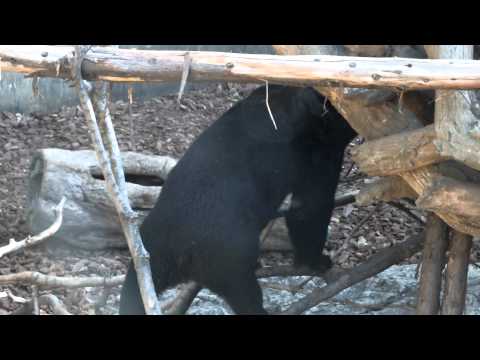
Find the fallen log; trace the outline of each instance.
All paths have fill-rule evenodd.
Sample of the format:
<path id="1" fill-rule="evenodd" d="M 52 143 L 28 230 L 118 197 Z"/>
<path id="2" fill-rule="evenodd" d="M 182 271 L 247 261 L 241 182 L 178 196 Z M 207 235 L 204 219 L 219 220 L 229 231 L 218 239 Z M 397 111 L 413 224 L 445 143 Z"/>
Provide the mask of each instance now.
<path id="1" fill-rule="evenodd" d="M 62 226 L 52 238 L 79 247 L 87 249 L 98 249 L 108 247 L 125 247 L 126 243 L 113 204 L 105 190 L 105 185 L 94 152 L 89 150 L 79 151 L 70 151 L 58 149 L 44 149 L 36 152 L 33 156 L 30 169 L 27 202 L 27 223 L 32 233 L 40 233 L 55 220 L 51 208 L 57 204 L 64 195 L 67 201 L 64 209 Z M 139 222 L 144 218 L 155 202 L 160 192 L 160 186 L 176 163 L 174 159 L 167 157 L 142 155 L 137 153 L 125 152 L 122 156 L 127 180 L 127 191 L 130 202 L 139 215 Z"/>

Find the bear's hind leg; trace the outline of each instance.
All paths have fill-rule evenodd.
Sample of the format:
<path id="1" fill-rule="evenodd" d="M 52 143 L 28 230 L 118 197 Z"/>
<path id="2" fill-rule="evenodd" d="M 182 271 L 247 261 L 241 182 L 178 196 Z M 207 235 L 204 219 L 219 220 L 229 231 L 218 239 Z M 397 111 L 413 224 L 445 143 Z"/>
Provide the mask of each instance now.
<path id="1" fill-rule="evenodd" d="M 227 290 L 222 291 L 221 295 L 231 308 L 235 314 L 242 315 L 264 315 L 268 314 L 263 305 L 263 300 L 262 291 L 254 274 L 243 277 L 235 277 L 230 280 L 231 284 Z"/>

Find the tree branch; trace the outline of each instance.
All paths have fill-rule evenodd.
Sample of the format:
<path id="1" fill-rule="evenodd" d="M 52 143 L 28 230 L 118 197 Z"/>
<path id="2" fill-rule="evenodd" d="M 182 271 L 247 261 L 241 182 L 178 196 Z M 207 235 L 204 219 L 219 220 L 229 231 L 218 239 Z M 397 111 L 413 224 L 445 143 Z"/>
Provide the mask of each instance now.
<path id="1" fill-rule="evenodd" d="M 313 307 L 319 303 L 334 296 L 343 290 L 357 283 L 373 276 L 383 271 L 389 267 L 413 255 L 417 252 L 421 250 L 424 239 L 423 233 L 409 239 L 402 243 L 381 251 L 374 255 L 367 261 L 349 270 L 338 271 L 335 275 L 331 277 L 329 284 L 323 287 L 314 290 L 308 295 L 299 301 L 291 305 L 283 314 L 300 314 Z M 329 271 L 324 275 L 328 276 Z"/>
<path id="2" fill-rule="evenodd" d="M 14 239 L 10 239 L 9 244 L 2 247 L 0 247 L 0 259 L 7 254 L 17 251 L 21 249 L 35 245 L 45 240 L 53 235 L 60 229 L 63 219 L 63 209 L 66 199 L 64 196 L 61 200 L 53 209 L 56 214 L 56 218 L 53 224 L 39 234 L 34 236 L 29 236 L 23 240 L 19 241 L 15 241 Z"/>
<path id="3" fill-rule="evenodd" d="M 0 275 L 0 285 L 19 284 L 35 285 L 44 288 L 56 288 L 60 287 L 67 288 L 95 287 L 106 286 L 108 287 L 120 285 L 124 282 L 125 276 L 121 275 L 108 278 L 102 277 L 64 277 L 47 275 L 37 272 L 27 271 L 13 274 Z"/>
<path id="4" fill-rule="evenodd" d="M 98 126 L 93 105 L 88 93 L 92 86 L 81 78 L 81 68 L 86 52 L 85 47 L 75 46 L 76 56 L 73 71 L 73 76 L 82 107 L 86 118 L 95 152 L 102 171 L 107 189 L 119 215 L 120 222 L 125 234 L 137 275 L 141 295 L 144 302 L 146 314 L 161 314 L 161 309 L 159 305 L 152 279 L 148 253 L 143 245 L 138 228 L 135 224 L 135 215 L 130 206 L 126 190 L 122 164 L 111 121 L 106 104 L 106 91 L 97 92 L 96 96 L 103 97 L 102 103 L 97 97 L 97 104 L 102 123 L 103 134 L 109 139 L 105 141 L 109 146 L 108 150 L 105 149 L 101 131 Z"/>

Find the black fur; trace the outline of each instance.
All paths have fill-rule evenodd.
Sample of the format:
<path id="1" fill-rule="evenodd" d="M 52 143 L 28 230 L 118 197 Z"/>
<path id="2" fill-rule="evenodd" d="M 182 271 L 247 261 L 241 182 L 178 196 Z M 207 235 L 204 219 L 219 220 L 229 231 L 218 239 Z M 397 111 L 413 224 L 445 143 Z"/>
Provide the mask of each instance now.
<path id="1" fill-rule="evenodd" d="M 268 222 L 277 215 L 277 209 L 288 193 L 293 193 L 293 205 L 286 217 L 290 237 L 294 247 L 296 263 L 321 270 L 331 266 L 330 259 L 322 253 L 334 204 L 334 197 L 343 160 L 344 149 L 356 134 L 338 112 L 313 89 L 269 85 L 269 104 L 279 130 L 275 130 L 265 104 L 265 87 L 258 88 L 248 97 L 234 106 L 198 137 L 169 175 L 156 205 L 140 227 L 142 239 L 151 256 L 152 272 L 157 293 L 185 281 L 193 280 L 223 297 L 236 314 L 264 313 L 262 293 L 255 276 L 259 251 L 259 235 Z M 133 265 L 130 265 L 122 292 L 120 314 L 144 314 Z"/>

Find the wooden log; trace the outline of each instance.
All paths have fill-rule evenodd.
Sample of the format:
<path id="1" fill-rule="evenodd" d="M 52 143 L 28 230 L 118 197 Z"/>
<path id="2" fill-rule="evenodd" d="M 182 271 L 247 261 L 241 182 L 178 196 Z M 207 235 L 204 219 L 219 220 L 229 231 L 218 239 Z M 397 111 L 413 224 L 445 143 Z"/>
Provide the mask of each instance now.
<path id="1" fill-rule="evenodd" d="M 105 190 L 104 182 L 99 175 L 100 171 L 97 160 L 93 151 L 72 151 L 57 149 L 43 149 L 35 153 L 32 160 L 29 176 L 29 184 L 27 204 L 27 223 L 32 233 L 38 233 L 50 225 L 53 221 L 51 208 L 64 196 L 66 197 L 62 226 L 52 238 L 80 247 L 88 249 L 96 249 L 108 247 L 125 247 L 126 243 L 113 204 Z M 168 157 L 150 156 L 125 151 L 122 155 L 127 181 L 127 188 L 128 196 L 133 208 L 137 210 L 140 221 L 144 218 L 155 202 L 160 192 L 160 186 L 176 163 L 174 159 Z"/>
<path id="2" fill-rule="evenodd" d="M 463 314 L 465 307 L 465 302 L 467 287 L 468 266 L 469 264 L 470 252 L 472 245 L 472 236 L 455 231 L 453 231 L 450 246 L 446 274 L 446 282 L 443 301 L 441 309 L 441 315 L 459 315 Z"/>
<path id="3" fill-rule="evenodd" d="M 425 166 L 441 162 L 450 159 L 441 155 L 434 144 L 436 136 L 434 126 L 430 125 L 416 130 L 408 131 L 384 137 L 378 140 L 370 141 L 352 149 L 352 158 L 362 172 L 366 173 L 371 176 L 383 176 L 396 175 L 406 171 L 410 171 Z"/>
<path id="4" fill-rule="evenodd" d="M 453 214 L 464 217 L 476 222 L 480 222 L 480 185 L 473 183 L 465 182 L 442 176 L 438 176 L 432 183 L 416 201 L 417 206 L 423 209 L 431 211 L 440 211 L 446 214 Z"/>
<path id="5" fill-rule="evenodd" d="M 328 97 L 331 102 L 357 132 L 367 140 L 373 140 L 381 137 L 395 134 L 405 131 L 417 129 L 423 127 L 422 121 L 415 112 L 407 108 L 402 109 L 399 103 L 390 101 L 373 105 L 368 107 L 363 106 L 357 99 L 348 97 L 349 90 L 330 87 L 315 87 L 319 92 Z M 448 164 L 440 164 L 423 167 L 412 171 L 399 174 L 417 194 L 421 195 L 427 187 L 431 186 L 434 179 L 445 171 L 449 171 L 452 165 Z M 297 54 L 309 55 L 314 54 L 322 54 L 343 55 L 341 46 L 331 45 L 273 45 L 277 53 L 290 55 Z M 480 223 L 457 215 L 435 212 L 449 225 L 459 231 L 480 237 Z M 459 172 L 463 173 L 469 170 L 457 168 Z"/>
<path id="6" fill-rule="evenodd" d="M 416 194 L 400 177 L 387 177 L 366 185 L 362 188 L 356 196 L 356 203 L 361 206 L 365 206 L 377 201 L 388 202 L 404 198 L 416 199 Z"/>
<path id="7" fill-rule="evenodd" d="M 425 240 L 418 294 L 418 301 L 416 311 L 417 315 L 437 315 L 440 309 L 440 304 L 442 277 L 442 271 L 445 265 L 446 257 L 446 252 L 448 245 L 448 227 L 439 217 L 430 212 L 427 219 L 427 223 L 425 229 Z"/>
<path id="8" fill-rule="evenodd" d="M 391 87 L 397 89 L 471 89 L 480 88 L 480 61 L 460 61 L 401 58 L 370 58 L 360 57 L 317 55 L 282 57 L 271 55 L 259 55 L 212 52 L 158 51 L 95 47 L 90 50 L 82 67 L 82 75 L 87 80 L 103 80 L 115 82 L 137 82 L 180 81 L 185 65 L 184 59 L 186 55 L 191 59 L 189 77 L 189 81 L 265 82 L 304 85 L 378 88 Z M 42 77 L 47 76 L 71 79 L 71 71 L 73 46 L 9 46 L 0 46 L 0 54 L 2 71 L 25 73 L 34 76 Z"/>
<path id="9" fill-rule="evenodd" d="M 478 124 L 480 117 L 480 104 L 475 93 L 463 91 L 454 91 L 438 90 L 436 94 L 437 99 L 435 109 L 435 124 L 436 138 L 435 142 L 440 154 L 453 158 L 475 169 L 480 170 L 480 143 L 478 140 L 478 134 L 480 134 L 480 128 Z M 457 59 L 466 60 L 473 59 L 473 45 L 438 45 L 435 54 L 438 58 L 445 59 Z"/>

